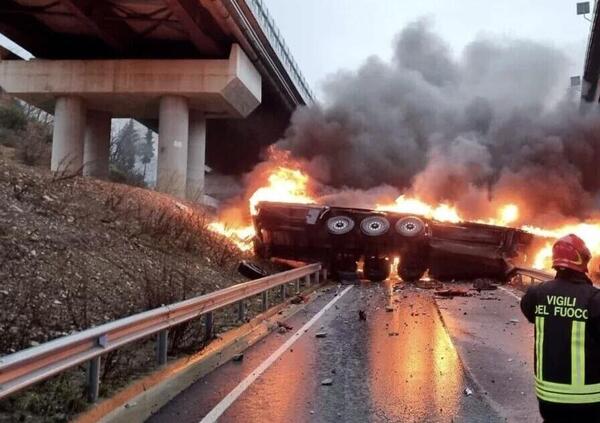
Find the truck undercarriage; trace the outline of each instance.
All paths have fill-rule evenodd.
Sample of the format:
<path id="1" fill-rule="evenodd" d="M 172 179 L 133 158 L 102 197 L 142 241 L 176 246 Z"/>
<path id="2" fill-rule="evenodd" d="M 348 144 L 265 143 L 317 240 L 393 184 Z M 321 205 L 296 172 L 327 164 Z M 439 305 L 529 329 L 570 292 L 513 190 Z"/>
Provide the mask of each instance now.
<path id="1" fill-rule="evenodd" d="M 504 280 L 514 266 L 527 264 L 528 252 L 535 242 L 533 235 L 519 229 L 467 222 L 455 223 L 441 222 L 415 215 L 383 211 L 315 205 L 263 202 L 258 205 L 254 221 L 256 232 L 254 246 L 256 254 L 264 258 L 277 258 L 299 260 L 310 262 L 319 261 L 328 267 L 333 276 L 342 277 L 348 273 L 356 273 L 359 261 L 363 264 L 363 278 L 375 281 L 385 280 L 390 274 L 392 263 L 397 263 L 397 273 L 405 281 L 419 280 L 426 272 L 433 278 L 440 280 L 456 280 L 486 277 L 500 280 Z"/>

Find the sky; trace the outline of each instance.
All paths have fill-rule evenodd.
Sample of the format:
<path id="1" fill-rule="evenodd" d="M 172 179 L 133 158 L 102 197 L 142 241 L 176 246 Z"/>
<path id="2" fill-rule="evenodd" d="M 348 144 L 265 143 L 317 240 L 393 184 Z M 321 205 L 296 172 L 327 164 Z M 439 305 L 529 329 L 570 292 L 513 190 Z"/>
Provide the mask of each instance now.
<path id="1" fill-rule="evenodd" d="M 576 16 L 576 0 L 503 0 L 499 1 L 481 0 L 271 0 L 263 0 L 273 17 L 311 88 L 320 98 L 322 84 L 327 76 L 341 69 L 355 69 L 371 55 L 376 55 L 387 61 L 391 56 L 394 37 L 406 24 L 424 17 L 428 18 L 436 33 L 446 40 L 455 55 L 459 55 L 466 44 L 478 38 L 523 38 L 547 43 L 563 51 L 570 58 L 572 75 L 580 75 L 582 71 L 590 25 L 583 16 Z"/>
<path id="2" fill-rule="evenodd" d="M 386 60 L 390 58 L 395 35 L 407 24 L 421 18 L 428 18 L 433 28 L 449 45 L 454 54 L 458 55 L 469 42 L 479 38 L 523 38 L 547 43 L 563 51 L 570 58 L 572 76 L 581 74 L 586 50 L 590 24 L 583 16 L 576 16 L 576 0 L 505 0 L 499 1 L 479 0 L 263 0 L 276 22 L 300 68 L 317 97 L 322 97 L 321 86 L 328 76 L 342 69 L 357 69 L 370 55 L 376 55 Z M 0 43 L 15 52 L 15 46 L 0 34 Z M 17 48 L 16 52 L 26 58 L 30 56 Z"/>

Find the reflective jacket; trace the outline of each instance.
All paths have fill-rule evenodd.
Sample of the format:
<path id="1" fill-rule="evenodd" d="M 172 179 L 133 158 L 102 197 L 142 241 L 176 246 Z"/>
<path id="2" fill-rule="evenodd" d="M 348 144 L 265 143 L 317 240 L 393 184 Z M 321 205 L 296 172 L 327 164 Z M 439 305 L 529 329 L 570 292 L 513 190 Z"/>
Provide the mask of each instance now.
<path id="1" fill-rule="evenodd" d="M 521 300 L 521 309 L 529 321 L 535 324 L 534 364 L 536 393 L 539 399 L 553 403 L 579 404 L 600 403 L 600 290 L 596 289 L 584 274 L 571 271 L 559 271 L 555 279 L 530 288 Z"/>

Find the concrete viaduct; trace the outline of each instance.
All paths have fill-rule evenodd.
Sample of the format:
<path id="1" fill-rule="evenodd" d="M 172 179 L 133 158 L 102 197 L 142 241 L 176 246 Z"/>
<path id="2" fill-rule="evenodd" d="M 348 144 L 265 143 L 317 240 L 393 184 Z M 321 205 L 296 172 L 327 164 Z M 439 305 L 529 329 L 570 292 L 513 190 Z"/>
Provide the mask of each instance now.
<path id="1" fill-rule="evenodd" d="M 257 158 L 260 150 L 281 136 L 296 106 L 312 102 L 312 94 L 261 0 L 7 0 L 0 3 L 0 32 L 30 52 L 36 58 L 28 61 L 5 58 L 0 63 L 0 86 L 8 93 L 55 114 L 51 167 L 53 171 L 74 172 L 82 170 L 84 175 L 105 178 L 108 172 L 111 118 L 133 117 L 159 132 L 157 190 L 196 201 L 203 197 L 205 162 L 223 173 L 241 172 Z"/>

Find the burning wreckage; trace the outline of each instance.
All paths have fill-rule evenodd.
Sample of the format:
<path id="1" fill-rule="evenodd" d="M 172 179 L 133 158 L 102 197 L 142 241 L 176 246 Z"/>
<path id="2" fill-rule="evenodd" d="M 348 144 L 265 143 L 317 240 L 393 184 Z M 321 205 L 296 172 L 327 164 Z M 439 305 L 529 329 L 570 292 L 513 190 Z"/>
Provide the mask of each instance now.
<path id="1" fill-rule="evenodd" d="M 380 281 L 389 277 L 393 264 L 397 264 L 397 273 L 404 281 L 416 281 L 428 271 L 430 276 L 438 280 L 469 279 L 486 277 L 506 281 L 514 267 L 527 264 L 529 254 L 538 240 L 531 233 L 518 229 L 471 222 L 451 223 L 441 222 L 412 214 L 352 208 L 269 202 L 262 202 L 257 205 L 257 212 L 253 218 L 256 234 L 254 241 L 255 253 L 264 258 L 276 258 L 307 261 L 322 261 L 335 278 L 348 273 L 356 274 L 358 261 L 362 261 L 364 278 L 374 281 Z"/>

